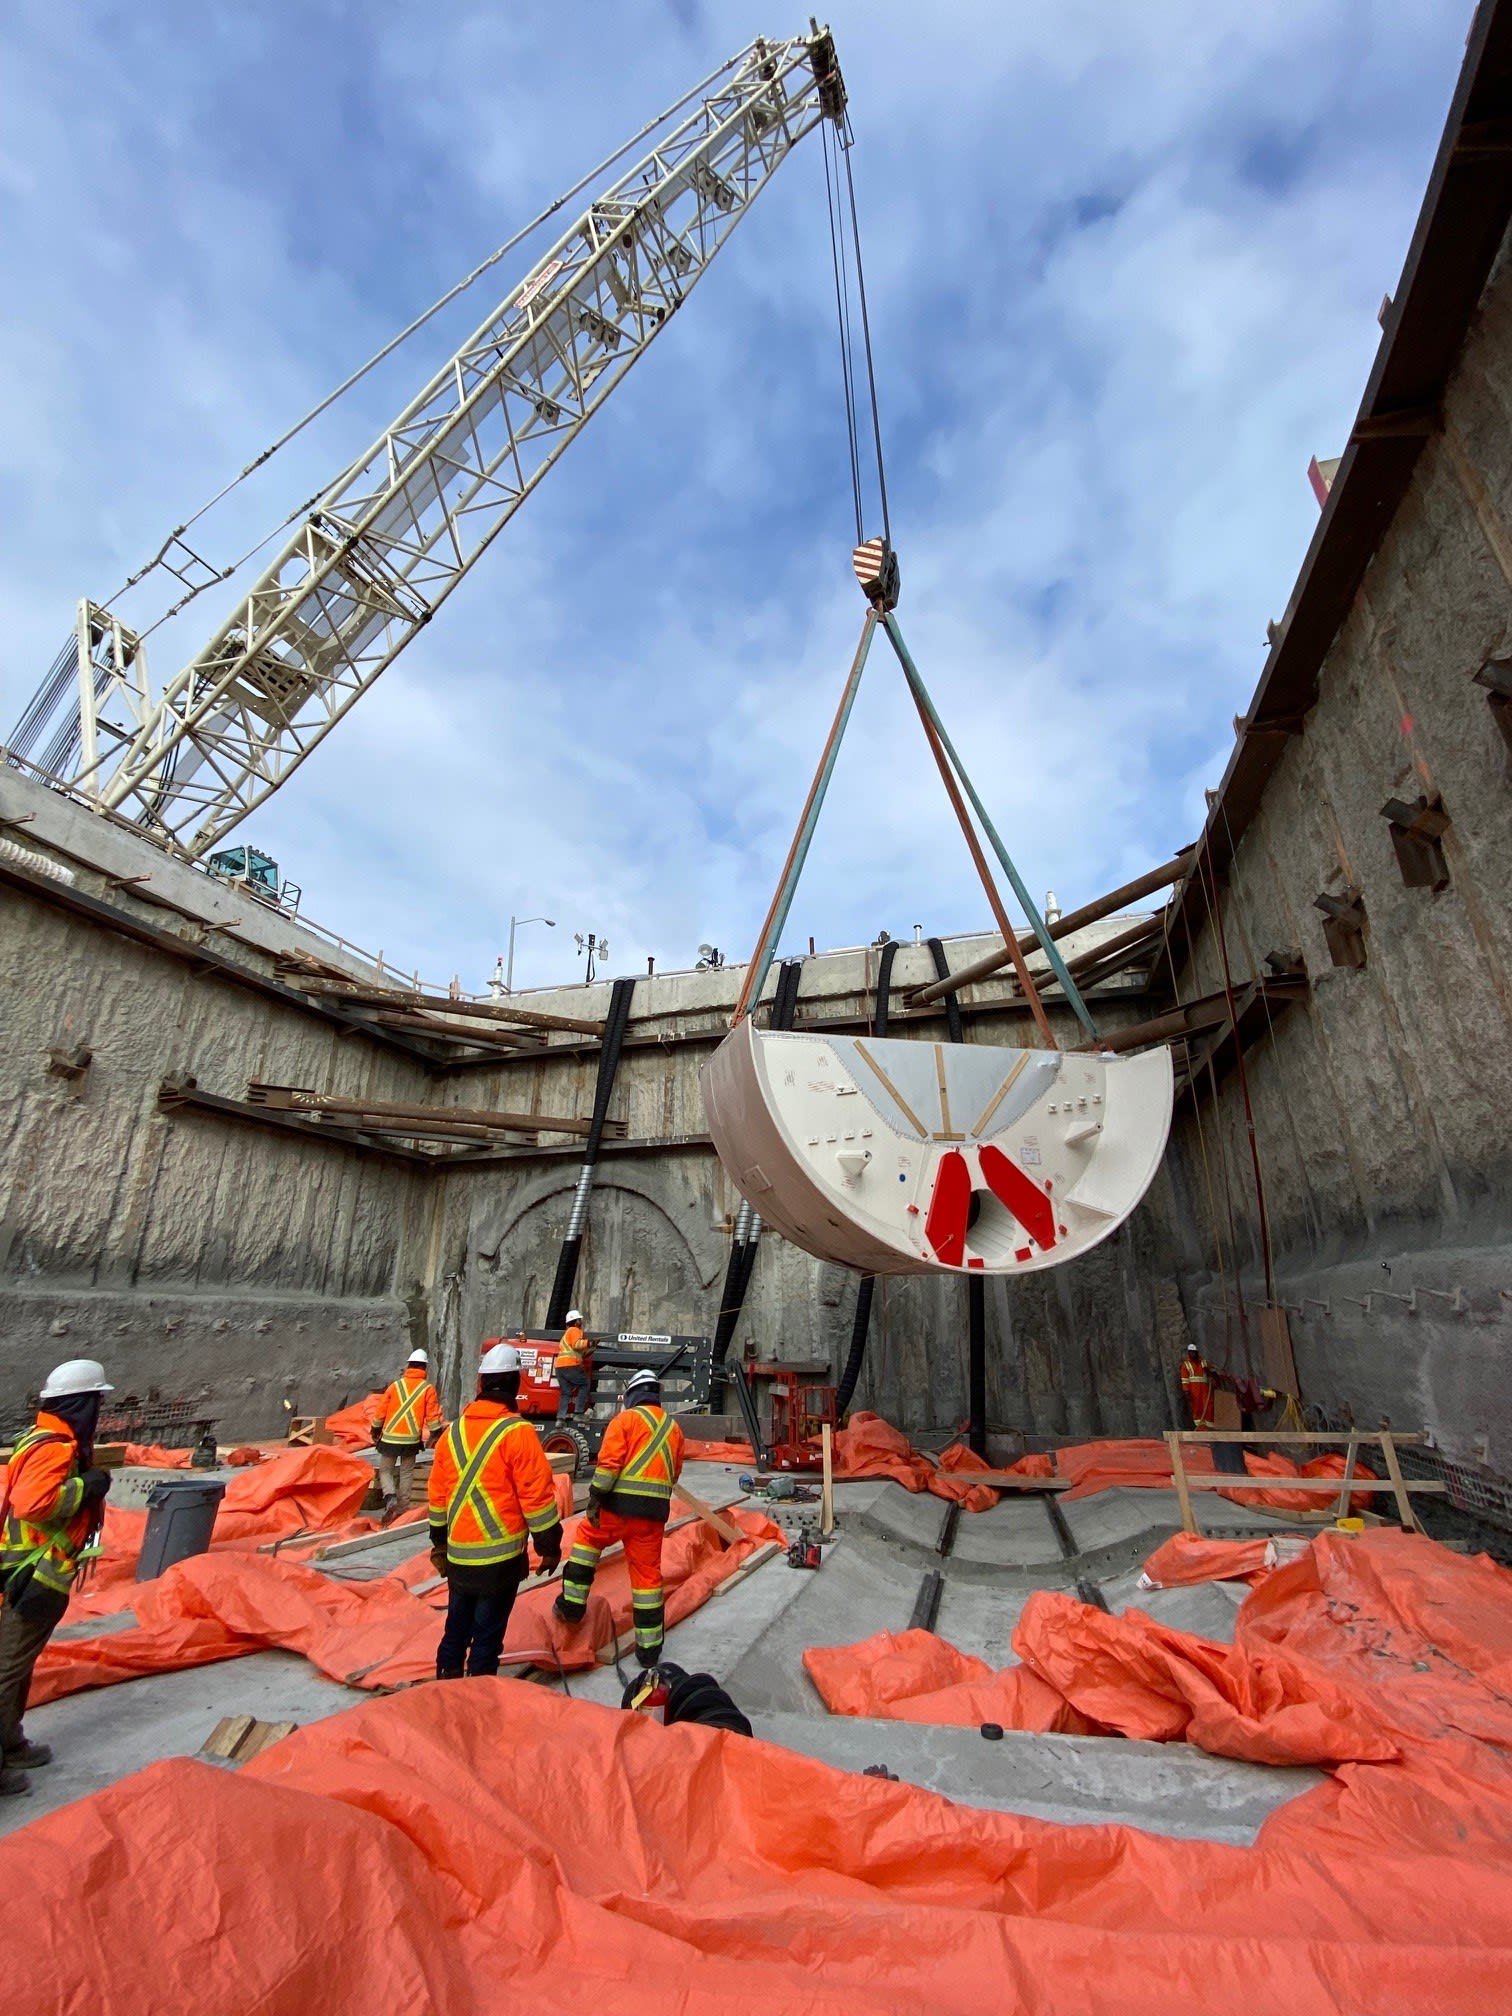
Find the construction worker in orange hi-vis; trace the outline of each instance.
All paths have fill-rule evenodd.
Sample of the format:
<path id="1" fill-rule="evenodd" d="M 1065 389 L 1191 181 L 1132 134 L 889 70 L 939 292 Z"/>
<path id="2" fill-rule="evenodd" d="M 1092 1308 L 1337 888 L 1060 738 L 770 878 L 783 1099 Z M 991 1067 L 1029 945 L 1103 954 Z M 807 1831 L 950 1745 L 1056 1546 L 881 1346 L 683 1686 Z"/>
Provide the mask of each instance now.
<path id="1" fill-rule="evenodd" d="M 1194 1428 L 1202 1430 L 1211 1426 L 1213 1415 L 1213 1389 L 1210 1370 L 1194 1347 L 1189 1346 L 1183 1355 L 1180 1367 L 1180 1379 L 1184 1396 L 1190 1411 Z"/>
<path id="2" fill-rule="evenodd" d="M 527 1536 L 533 1539 L 544 1567 L 554 1569 L 561 1560 L 562 1530 L 550 1464 L 533 1428 L 516 1412 L 522 1360 L 516 1347 L 496 1343 L 485 1352 L 479 1366 L 478 1397 L 463 1408 L 439 1442 L 430 1480 L 429 1509 L 432 1563 L 449 1584 L 447 1619 L 437 1654 L 437 1679 L 497 1675 L 509 1615 L 527 1568 Z"/>
<path id="3" fill-rule="evenodd" d="M 103 1396 L 112 1391 L 99 1361 L 80 1359 L 60 1364 L 42 1385 L 36 1423 L 15 1441 L 0 1498 L 0 1772 L 0 1794 L 28 1794 L 32 1788 L 25 1772 L 51 1762 L 51 1748 L 25 1739 L 22 1720 L 34 1666 L 64 1614 L 84 1556 L 100 1526 L 110 1473 L 94 1465 L 94 1439 Z"/>
<path id="4" fill-rule="evenodd" d="M 402 1372 L 384 1392 L 371 1434 L 377 1451 L 380 1485 L 385 1499 L 383 1517 L 385 1525 L 409 1506 L 413 1472 L 421 1447 L 428 1446 L 442 1426 L 442 1411 L 436 1390 L 428 1376 L 428 1355 L 423 1349 L 412 1351 Z"/>
<path id="5" fill-rule="evenodd" d="M 559 1389 L 557 1421 L 586 1411 L 589 1381 L 585 1362 L 591 1349 L 582 1326 L 583 1318 L 581 1310 L 574 1308 L 567 1311 L 566 1325 L 553 1362 L 553 1373 Z"/>
<path id="6" fill-rule="evenodd" d="M 629 1569 L 637 1659 L 647 1668 L 658 1663 L 665 1634 L 660 1552 L 673 1489 L 682 1471 L 685 1441 L 680 1427 L 661 1407 L 658 1373 L 650 1369 L 634 1372 L 624 1391 L 625 1406 L 606 1429 L 589 1491 L 587 1515 L 576 1532 L 554 1613 L 571 1625 L 582 1620 L 602 1549 L 616 1541 L 622 1542 Z"/>

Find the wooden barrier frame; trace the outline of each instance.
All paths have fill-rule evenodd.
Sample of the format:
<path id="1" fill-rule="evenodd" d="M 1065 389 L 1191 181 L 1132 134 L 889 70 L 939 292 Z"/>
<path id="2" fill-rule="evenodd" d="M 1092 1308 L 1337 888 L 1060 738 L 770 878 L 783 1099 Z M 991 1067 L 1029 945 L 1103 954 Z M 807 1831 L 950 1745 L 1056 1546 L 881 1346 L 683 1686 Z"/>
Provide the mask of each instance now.
<path id="1" fill-rule="evenodd" d="M 1391 1431 L 1190 1431 L 1165 1431 L 1184 1532 L 1200 1535 L 1190 1495 L 1198 1490 L 1257 1491 L 1276 1488 L 1336 1494 L 1337 1504 L 1330 1510 L 1292 1516 L 1315 1519 L 1346 1517 L 1353 1493 L 1392 1492 L 1402 1529 L 1411 1532 L 1423 1530 L 1412 1509 L 1408 1493 L 1445 1495 L 1448 1487 L 1442 1480 L 1404 1480 L 1398 1458 L 1398 1446 L 1421 1444 L 1425 1439 L 1421 1433 L 1396 1434 Z M 1221 1444 L 1248 1445 L 1346 1445 L 1346 1467 L 1343 1479 L 1240 1476 L 1228 1473 L 1191 1477 L 1184 1466 L 1183 1444 Z M 1355 1465 L 1362 1446 L 1380 1449 L 1388 1478 L 1356 1479 Z"/>

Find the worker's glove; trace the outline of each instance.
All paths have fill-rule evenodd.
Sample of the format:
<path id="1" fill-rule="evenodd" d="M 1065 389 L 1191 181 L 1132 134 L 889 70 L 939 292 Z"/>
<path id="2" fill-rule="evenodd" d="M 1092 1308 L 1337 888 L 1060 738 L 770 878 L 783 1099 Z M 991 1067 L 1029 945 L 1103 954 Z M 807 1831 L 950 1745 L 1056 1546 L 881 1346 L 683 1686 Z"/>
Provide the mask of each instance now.
<path id="1" fill-rule="evenodd" d="M 371 1439 L 373 1446 L 377 1447 L 381 1445 L 383 1434 L 383 1427 L 381 1423 L 375 1421 L 371 1426 Z"/>
<path id="2" fill-rule="evenodd" d="M 562 1555 L 562 1537 L 559 1529 L 554 1535 L 546 1535 L 536 1541 L 536 1549 L 543 1571 L 550 1573 L 560 1567 Z"/>
<path id="3" fill-rule="evenodd" d="M 590 1519 L 597 1521 L 602 1517 L 605 1508 L 602 1496 L 590 1488 L 587 1498 L 587 1512 Z"/>
<path id="4" fill-rule="evenodd" d="M 430 1560 L 435 1573 L 445 1579 L 449 1577 L 449 1565 L 446 1548 L 434 1546 L 430 1550 Z"/>
<path id="5" fill-rule="evenodd" d="M 99 1467 L 90 1467 L 82 1473 L 83 1501 L 86 1506 L 100 1505 L 110 1491 L 112 1479 L 109 1471 Z"/>

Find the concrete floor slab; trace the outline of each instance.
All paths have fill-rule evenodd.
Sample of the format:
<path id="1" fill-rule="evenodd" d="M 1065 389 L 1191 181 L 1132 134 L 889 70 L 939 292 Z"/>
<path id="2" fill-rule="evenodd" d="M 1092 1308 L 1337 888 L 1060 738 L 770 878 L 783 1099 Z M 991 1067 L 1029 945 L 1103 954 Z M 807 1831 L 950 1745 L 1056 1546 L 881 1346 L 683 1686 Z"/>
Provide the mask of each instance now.
<path id="1" fill-rule="evenodd" d="M 1011 1644 L 1012 1633 L 1031 1591 L 997 1588 L 992 1585 L 946 1577 L 935 1626 L 936 1633 L 964 1653 L 983 1659 L 995 1669 L 1019 1662 Z"/>
<path id="2" fill-rule="evenodd" d="M 1107 1490 L 1079 1500 L 1063 1494 L 1059 1505 L 1080 1551 L 1087 1553 L 1128 1544 L 1154 1529 L 1162 1529 L 1160 1537 L 1180 1527 L 1180 1509 L 1174 1489 L 1129 1487 Z M 1201 1497 L 1212 1502 L 1197 1505 L 1198 1521 L 1208 1529 L 1218 1525 L 1261 1531 L 1273 1530 L 1286 1522 L 1277 1515 L 1204 1493 Z"/>
<path id="3" fill-rule="evenodd" d="M 1276 1769 L 1210 1757 L 1189 1745 L 1012 1733 L 990 1742 L 975 1728 L 936 1727 L 858 1718 L 766 1713 L 751 1716 L 757 1737 L 854 1773 L 881 1762 L 907 1783 L 935 1792 L 958 1804 L 1070 1824 L 1125 1824 L 1163 1835 L 1248 1845 L 1270 1812 L 1323 1781 L 1321 1773 L 1308 1769 Z"/>
<path id="4" fill-rule="evenodd" d="M 192 1755 L 203 1745 L 222 1716 L 247 1713 L 266 1721 L 290 1720 L 301 1726 L 324 1718 L 371 1696 L 326 1680 L 302 1656 L 278 1651 L 265 1651 L 191 1670 L 163 1674 L 75 1694 L 27 1711 L 26 1735 L 55 1748 L 55 1762 L 31 1774 L 32 1795 L 0 1799 L 0 1833 L 5 1833 L 165 1757 Z"/>
<path id="5" fill-rule="evenodd" d="M 1138 1570 L 1105 1581 L 1100 1585 L 1111 1612 L 1120 1615 L 1130 1608 L 1140 1609 L 1164 1625 L 1220 1643 L 1232 1643 L 1238 1607 L 1249 1593 L 1248 1585 L 1235 1582 L 1210 1583 L 1170 1589 L 1143 1590 L 1138 1587 Z"/>
<path id="6" fill-rule="evenodd" d="M 1042 1499 L 1037 1495 L 1004 1497 L 995 1507 L 980 1513 L 961 1512 L 950 1559 L 990 1567 L 1044 1567 L 1062 1562 L 1063 1552 Z"/>

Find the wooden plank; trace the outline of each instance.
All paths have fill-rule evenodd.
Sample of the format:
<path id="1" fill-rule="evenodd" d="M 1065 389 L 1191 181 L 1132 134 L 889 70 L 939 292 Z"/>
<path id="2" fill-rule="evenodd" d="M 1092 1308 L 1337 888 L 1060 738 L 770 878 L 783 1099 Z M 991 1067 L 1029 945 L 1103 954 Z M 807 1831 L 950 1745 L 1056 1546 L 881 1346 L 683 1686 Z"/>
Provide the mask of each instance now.
<path id="1" fill-rule="evenodd" d="M 428 1528 L 426 1520 L 408 1520 L 372 1532 L 337 1541 L 321 1547 L 313 1558 L 319 1562 L 341 1558 L 377 1547 L 388 1545 L 397 1540 L 428 1535 Z"/>
<path id="2" fill-rule="evenodd" d="M 633 1626 L 624 1631 L 614 1640 L 598 1649 L 596 1654 L 597 1664 L 606 1665 L 614 1664 L 635 1647 L 635 1632 Z"/>
<path id="3" fill-rule="evenodd" d="M 1357 1434 L 1351 1434 L 1347 1448 L 1346 1465 L 1338 1504 L 1335 1513 L 1335 1519 L 1346 1517 L 1350 1510 L 1350 1487 L 1355 1471 L 1359 1446 L 1359 1438 Z"/>
<path id="4" fill-rule="evenodd" d="M 787 1553 L 784 1543 L 775 1540 L 762 1543 L 738 1569 L 715 1587 L 712 1593 L 713 1597 L 720 1597 L 743 1581 L 774 1556 Z"/>
<path id="5" fill-rule="evenodd" d="M 559 1567 L 551 1571 L 542 1571 L 527 1577 L 520 1586 L 520 1594 L 560 1582 L 563 1570 Z M 445 1583 L 445 1576 L 437 1575 L 412 1586 L 409 1593 L 417 1597 L 430 1593 Z M 670 1520 L 664 1530 L 669 1533 L 679 1530 L 694 1522 L 700 1515 L 692 1511 L 680 1517 Z M 600 1564 L 623 1555 L 623 1542 L 614 1542 L 599 1555 Z M 738 1537 L 747 1537 L 737 1529 Z"/>
<path id="6" fill-rule="evenodd" d="M 833 1432 L 831 1424 L 825 1422 L 821 1430 L 822 1453 L 821 1530 L 821 1539 L 828 1540 L 834 1533 L 833 1470 Z"/>
<path id="7" fill-rule="evenodd" d="M 1339 1479 L 1299 1476 L 1245 1476 L 1219 1474 L 1210 1476 L 1187 1476 L 1187 1490 L 1296 1490 L 1335 1494 L 1339 1491 Z M 1390 1480 L 1355 1478 L 1350 1485 L 1351 1494 L 1364 1493 L 1396 1492 L 1397 1484 Z M 1402 1480 L 1401 1489 L 1408 1493 L 1447 1494 L 1448 1485 L 1440 1481 L 1414 1480 Z"/>
<path id="8" fill-rule="evenodd" d="M 743 1530 L 678 1483 L 673 1486 L 673 1495 L 681 1502 L 685 1504 L 728 1544 L 734 1544 L 746 1537 Z"/>
<path id="9" fill-rule="evenodd" d="M 1074 1488 L 1074 1480 L 1059 1476 L 1029 1477 L 1007 1471 L 941 1470 L 937 1474 L 971 1485 L 984 1484 L 998 1491 L 1061 1492 Z"/>
<path id="10" fill-rule="evenodd" d="M 1299 1444 L 1346 1444 L 1353 1433 L 1364 1448 L 1382 1443 L 1382 1432 L 1351 1430 L 1329 1431 L 1294 1431 L 1278 1428 L 1265 1430 L 1207 1431 L 1199 1430 L 1167 1431 L 1167 1440 L 1173 1435 L 1182 1443 Z M 1425 1438 L 1421 1432 L 1397 1433 L 1393 1432 L 1393 1440 L 1398 1447 L 1422 1444 Z"/>
<path id="11" fill-rule="evenodd" d="M 1402 1526 L 1407 1531 L 1423 1531 L 1421 1525 L 1412 1509 L 1407 1494 L 1410 1489 L 1433 1488 L 1416 1481 L 1410 1486 L 1404 1481 L 1396 1451 L 1396 1438 L 1389 1432 L 1383 1432 L 1379 1438 L 1381 1451 L 1387 1468 Z M 1446 1486 L 1441 1484 L 1438 1489 L 1446 1490 Z"/>
<path id="12" fill-rule="evenodd" d="M 234 1755 L 238 1765 L 248 1762 L 295 1731 L 298 1725 L 292 1721 L 264 1722 L 254 1721 L 252 1730 Z"/>
<path id="13" fill-rule="evenodd" d="M 1185 1470 L 1181 1434 L 1177 1431 L 1166 1431 L 1166 1440 L 1171 1460 L 1173 1479 L 1178 1497 L 1183 1531 L 1192 1534 L 1199 1533 L 1189 1493 L 1189 1481 Z"/>
<path id="14" fill-rule="evenodd" d="M 245 1714 L 222 1717 L 198 1753 L 205 1757 L 229 1760 L 236 1756 L 239 1747 L 253 1729 L 255 1719 Z"/>
<path id="15" fill-rule="evenodd" d="M 1236 1394 L 1222 1387 L 1213 1388 L 1211 1396 L 1211 1421 L 1214 1428 L 1221 1431 L 1240 1431 L 1242 1422 L 1242 1414 Z"/>

